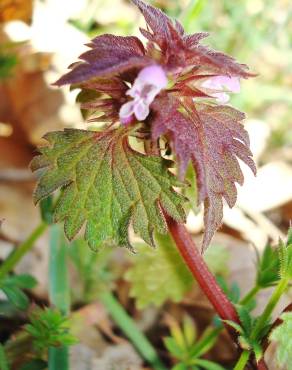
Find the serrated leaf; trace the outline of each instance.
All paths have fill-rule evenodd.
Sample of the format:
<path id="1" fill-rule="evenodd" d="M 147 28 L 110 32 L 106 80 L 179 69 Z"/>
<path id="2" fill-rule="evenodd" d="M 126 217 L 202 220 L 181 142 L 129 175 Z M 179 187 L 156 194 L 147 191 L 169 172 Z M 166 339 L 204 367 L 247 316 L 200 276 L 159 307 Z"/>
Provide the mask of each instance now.
<path id="1" fill-rule="evenodd" d="M 251 333 L 253 326 L 253 320 L 250 314 L 250 313 L 246 307 L 241 305 L 237 305 L 236 307 L 240 320 L 241 324 L 244 329 L 244 331 L 247 335 L 251 334 Z"/>
<path id="2" fill-rule="evenodd" d="M 270 336 L 270 340 L 277 342 L 277 360 L 281 366 L 286 365 L 288 370 L 292 370 L 292 338 L 291 334 L 292 328 L 292 312 L 285 312 L 281 316 L 282 323 L 273 330 Z"/>
<path id="3" fill-rule="evenodd" d="M 213 106 L 201 103 L 195 106 L 192 99 L 187 98 L 182 102 L 173 97 L 162 97 L 156 99 L 152 105 L 155 112 L 152 124 L 152 136 L 154 140 L 164 134 L 170 138 L 175 153 L 180 163 L 180 176 L 183 177 L 190 160 L 196 172 L 198 193 L 198 204 L 204 202 L 204 215 L 205 231 L 202 246 L 203 251 L 207 248 L 215 232 L 221 224 L 223 215 L 223 197 L 230 207 L 234 207 L 237 196 L 236 183 L 243 185 L 243 175 L 238 162 L 238 157 L 250 167 L 255 174 L 256 170 L 249 147 L 249 138 L 241 123 L 245 115 L 230 106 Z"/>
<path id="4" fill-rule="evenodd" d="M 55 84 L 59 86 L 70 83 L 70 84 L 83 82 L 92 78 L 110 76 L 124 72 L 131 69 L 142 68 L 147 65 L 151 64 L 151 60 L 145 56 L 145 50 L 143 45 L 137 37 L 133 36 L 118 36 L 107 34 L 106 34 L 95 37 L 87 46 L 91 48 L 79 57 L 82 62 L 75 63 L 70 66 L 71 71 L 70 71 L 59 79 Z"/>
<path id="5" fill-rule="evenodd" d="M 70 322 L 68 318 L 63 316 L 58 310 L 47 308 L 43 310 L 39 309 L 34 310 L 30 315 L 30 324 L 25 325 L 25 331 L 30 334 L 33 338 L 33 345 L 37 351 L 41 352 L 49 347 L 57 347 L 76 344 L 78 342 L 74 336 L 69 332 Z"/>
<path id="6" fill-rule="evenodd" d="M 169 63 L 170 66 L 183 67 L 192 65 L 196 65 L 200 66 L 200 71 L 204 69 L 223 74 L 232 75 L 237 75 L 246 77 L 250 75 L 247 71 L 247 66 L 236 62 L 232 57 L 217 51 L 211 49 L 204 45 L 198 43 L 209 34 L 205 32 L 196 33 L 191 35 L 185 34 L 183 27 L 178 20 L 173 21 L 165 14 L 160 10 L 140 0 L 131 0 L 140 10 L 144 17 L 147 24 L 147 30 L 139 29 L 143 35 L 149 42 L 149 44 L 155 43 L 161 52 L 165 64 Z"/>
<path id="7" fill-rule="evenodd" d="M 127 280 L 132 283 L 130 292 L 131 296 L 136 298 L 137 307 L 141 309 L 151 304 L 158 306 L 162 305 L 165 301 L 169 299 L 176 302 L 180 301 L 185 293 L 190 290 L 193 284 L 193 279 L 191 274 L 185 265 L 172 240 L 169 235 L 160 235 L 156 234 L 155 236 L 158 246 L 155 250 L 140 246 L 139 250 L 141 253 L 131 256 L 134 265 L 130 267 L 125 276 Z"/>
<path id="8" fill-rule="evenodd" d="M 278 282 L 280 278 L 279 270 L 280 268 L 280 263 L 278 250 L 273 248 L 268 244 L 265 248 L 262 255 L 259 259 L 257 267 L 257 277 L 256 282 L 259 287 L 264 288 L 272 286 Z"/>
<path id="9" fill-rule="evenodd" d="M 54 213 L 54 222 L 63 221 L 66 235 L 70 241 L 76 235 L 85 222 L 86 223 L 85 238 L 94 250 L 104 245 L 114 245 L 131 247 L 128 236 L 128 227 L 131 220 L 135 232 L 143 238 L 146 243 L 153 245 L 153 233 L 154 229 L 162 233 L 167 231 L 166 223 L 160 205 L 170 216 L 179 221 L 184 221 L 185 215 L 182 206 L 184 197 L 174 191 L 172 187 L 182 185 L 168 170 L 170 163 L 161 157 L 155 156 L 147 156 L 133 150 L 129 145 L 127 131 L 123 129 L 111 130 L 102 133 L 98 132 L 72 129 L 68 129 L 58 132 L 52 132 L 44 136 L 50 145 L 40 149 L 41 155 L 35 157 L 31 164 L 32 171 L 41 168 L 45 171 L 41 176 L 34 194 L 34 199 L 36 203 L 61 187 L 62 191 Z"/>
<path id="10" fill-rule="evenodd" d="M 288 240 L 285 244 L 282 240 L 279 241 L 278 252 L 280 263 L 280 270 L 279 268 L 280 273 L 280 277 L 284 279 L 285 278 L 292 279 L 292 244 L 289 244 L 289 237 L 288 236 Z"/>

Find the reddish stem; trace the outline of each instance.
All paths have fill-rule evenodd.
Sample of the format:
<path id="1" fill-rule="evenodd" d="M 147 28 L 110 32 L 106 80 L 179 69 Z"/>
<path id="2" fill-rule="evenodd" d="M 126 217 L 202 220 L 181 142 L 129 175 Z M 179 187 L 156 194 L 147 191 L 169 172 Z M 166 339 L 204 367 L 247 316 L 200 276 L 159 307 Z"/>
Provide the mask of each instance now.
<path id="1" fill-rule="evenodd" d="M 260 370 L 268 370 L 268 368 L 264 360 L 265 359 L 261 359 L 258 363 L 257 365 L 257 369 Z"/>
<path id="2" fill-rule="evenodd" d="M 166 215 L 166 219 L 169 230 L 176 244 L 179 251 L 187 265 L 203 291 L 213 306 L 215 310 L 222 320 L 229 320 L 240 324 L 240 322 L 238 315 L 233 305 L 229 300 L 218 284 L 215 278 L 208 268 L 202 256 L 195 245 L 189 233 L 183 224 L 178 223 L 170 217 Z M 234 338 L 234 331 L 228 326 L 228 330 Z"/>
<path id="3" fill-rule="evenodd" d="M 213 306 L 215 310 L 222 320 L 228 320 L 240 324 L 240 320 L 236 311 L 233 305 L 229 300 L 218 284 L 215 278 L 208 268 L 202 256 L 195 245 L 191 236 L 184 225 L 178 223 L 167 215 L 165 213 L 165 216 L 169 230 L 174 240 L 179 251 L 190 270 L 203 291 Z M 225 325 L 232 338 L 233 338 L 237 344 L 237 334 L 232 327 Z M 255 367 L 259 370 L 268 370 L 267 366 L 263 358 Z"/>

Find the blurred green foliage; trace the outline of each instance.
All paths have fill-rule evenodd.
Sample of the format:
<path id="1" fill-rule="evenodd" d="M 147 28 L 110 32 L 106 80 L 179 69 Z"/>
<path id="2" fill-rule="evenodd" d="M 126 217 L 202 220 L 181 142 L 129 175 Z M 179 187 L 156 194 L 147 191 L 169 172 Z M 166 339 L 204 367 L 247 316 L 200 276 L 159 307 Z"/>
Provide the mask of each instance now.
<path id="1" fill-rule="evenodd" d="M 189 316 L 185 316 L 181 326 L 174 320 L 170 320 L 170 332 L 171 336 L 164 338 L 164 342 L 165 346 L 169 352 L 176 361 L 176 365 L 171 370 L 198 370 L 202 369 L 211 370 L 225 370 L 219 364 L 200 358 L 205 354 L 216 344 L 221 327 L 213 327 L 211 326 L 206 328 L 199 338 L 196 327 L 193 321 Z"/>
<path id="2" fill-rule="evenodd" d="M 59 347 L 64 345 L 69 346 L 77 343 L 77 339 L 69 332 L 70 324 L 69 319 L 63 316 L 58 310 L 49 308 L 42 309 L 36 308 L 30 315 L 30 323 L 25 326 L 25 330 L 32 336 L 33 340 L 33 345 L 36 351 L 40 353 L 47 350 L 49 346 L 50 347 Z"/>

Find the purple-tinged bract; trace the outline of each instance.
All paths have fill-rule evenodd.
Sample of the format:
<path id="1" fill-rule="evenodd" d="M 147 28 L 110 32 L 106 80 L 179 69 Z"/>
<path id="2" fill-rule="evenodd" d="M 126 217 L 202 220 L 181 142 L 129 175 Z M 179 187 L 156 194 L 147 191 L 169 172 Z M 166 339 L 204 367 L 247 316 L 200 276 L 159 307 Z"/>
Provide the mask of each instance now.
<path id="1" fill-rule="evenodd" d="M 237 194 L 235 183 L 243 184 L 243 176 L 238 162 L 238 158 L 247 164 L 255 174 L 255 167 L 249 147 L 249 137 L 242 125 L 244 114 L 226 104 L 229 99 L 228 93 L 240 91 L 240 79 L 253 76 L 246 65 L 238 63 L 235 59 L 223 53 L 215 51 L 199 42 L 209 35 L 204 32 L 187 35 L 179 22 L 172 20 L 161 11 L 140 0 L 131 0 L 142 12 L 146 22 L 146 29 L 139 29 L 148 42 L 144 45 L 137 37 L 129 36 L 125 37 L 106 34 L 95 38 L 88 45 L 90 49 L 80 56 L 80 61 L 70 66 L 70 71 L 57 81 L 55 85 L 73 84 L 83 89 L 95 91 L 95 97 L 82 104 L 82 108 L 89 109 L 95 113 L 90 120 L 106 122 L 110 125 L 121 122 L 124 127 L 132 125 L 134 129 L 138 120 L 144 123 L 136 128 L 151 143 L 152 153 L 161 153 L 160 147 L 161 137 L 167 141 L 178 163 L 180 179 L 184 177 L 187 166 L 191 162 L 196 172 L 198 192 L 198 203 L 204 203 L 205 221 L 205 233 L 203 243 L 203 250 L 207 247 L 214 233 L 222 222 L 223 198 L 231 208 L 235 205 Z"/>

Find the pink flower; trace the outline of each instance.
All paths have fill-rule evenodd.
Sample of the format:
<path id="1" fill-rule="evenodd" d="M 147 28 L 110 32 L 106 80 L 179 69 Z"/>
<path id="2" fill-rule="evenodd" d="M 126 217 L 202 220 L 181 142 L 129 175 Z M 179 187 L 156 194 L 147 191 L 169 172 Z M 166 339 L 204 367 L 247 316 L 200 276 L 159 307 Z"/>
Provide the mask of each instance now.
<path id="1" fill-rule="evenodd" d="M 239 77 L 232 77 L 221 75 L 223 76 L 218 76 L 212 77 L 204 81 L 201 85 L 201 87 L 205 88 L 209 91 L 208 92 L 209 95 L 214 97 L 218 103 L 224 104 L 228 102 L 229 100 L 229 92 L 238 93 L 240 92 L 240 81 Z"/>
<path id="2" fill-rule="evenodd" d="M 121 122 L 125 125 L 129 123 L 133 120 L 135 116 L 138 121 L 144 121 L 149 114 L 149 107 L 152 102 L 159 92 L 167 86 L 167 78 L 166 74 L 161 66 L 157 65 L 152 65 L 142 69 L 134 82 L 132 87 L 125 93 L 134 99 L 122 105 L 119 114 Z"/>

